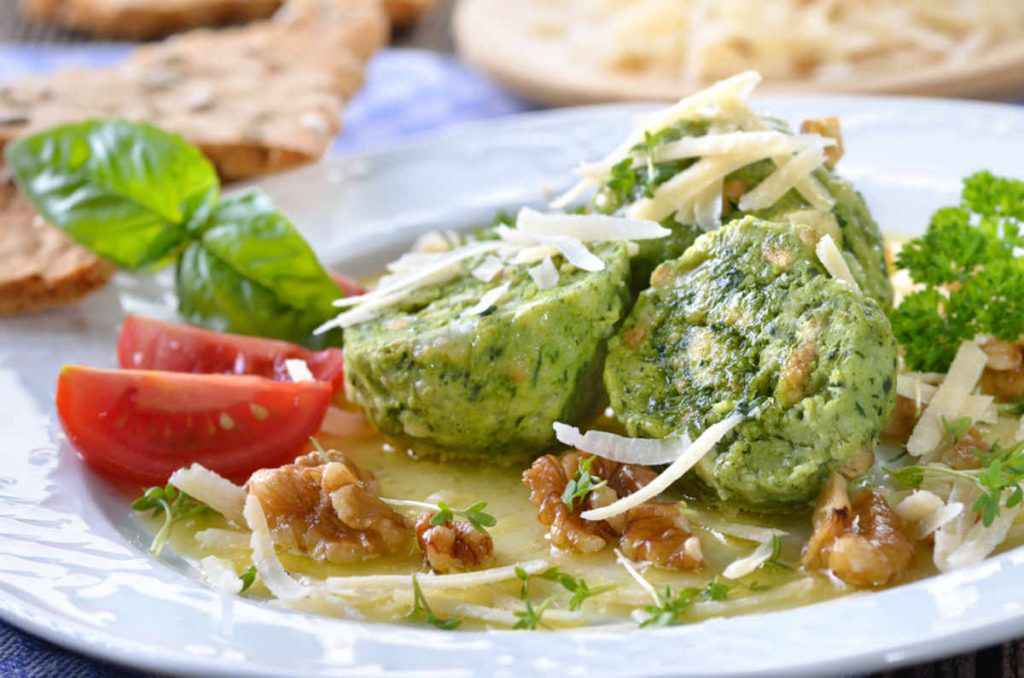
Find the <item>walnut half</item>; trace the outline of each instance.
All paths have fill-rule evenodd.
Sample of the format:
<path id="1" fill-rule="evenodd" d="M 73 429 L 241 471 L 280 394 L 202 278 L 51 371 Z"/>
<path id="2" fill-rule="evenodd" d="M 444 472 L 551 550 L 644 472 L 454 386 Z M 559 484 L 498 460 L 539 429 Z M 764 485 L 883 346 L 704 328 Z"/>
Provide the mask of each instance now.
<path id="1" fill-rule="evenodd" d="M 643 487 L 656 477 L 656 473 L 647 467 L 613 462 L 577 452 L 570 452 L 558 457 L 547 455 L 538 459 L 523 475 L 523 482 L 530 490 L 530 499 L 538 509 L 538 521 L 547 527 L 550 540 L 556 548 L 584 553 L 596 552 L 617 543 L 629 558 L 679 570 L 696 570 L 702 565 L 700 542 L 690 531 L 688 524 L 675 502 L 650 501 L 608 521 L 586 521 L 580 515 L 585 509 L 605 506 Z M 590 475 L 607 482 L 589 494 L 581 505 L 570 507 L 561 499 L 566 486 L 579 470 L 581 462 L 590 458 Z"/>
<path id="2" fill-rule="evenodd" d="M 461 572 L 479 567 L 491 559 L 494 547 L 492 538 L 487 534 L 476 529 L 468 521 L 452 521 L 439 525 L 432 525 L 433 513 L 424 513 L 418 519 L 415 528 L 418 543 L 424 554 L 428 564 L 433 571 L 439 573 Z"/>
<path id="3" fill-rule="evenodd" d="M 411 531 L 405 520 L 377 497 L 377 482 L 372 473 L 360 469 L 340 452 L 332 450 L 325 452 L 313 452 L 298 458 L 291 464 L 277 468 L 259 470 L 252 475 L 247 484 L 248 492 L 259 499 L 264 510 L 275 542 L 285 547 L 299 550 L 316 559 L 337 563 L 344 563 L 397 553 L 410 543 Z"/>

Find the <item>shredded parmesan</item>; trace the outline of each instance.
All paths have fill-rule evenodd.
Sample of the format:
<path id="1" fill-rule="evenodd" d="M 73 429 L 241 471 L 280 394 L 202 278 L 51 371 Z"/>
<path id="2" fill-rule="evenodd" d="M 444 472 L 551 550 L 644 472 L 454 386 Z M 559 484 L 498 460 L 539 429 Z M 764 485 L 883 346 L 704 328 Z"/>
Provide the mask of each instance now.
<path id="1" fill-rule="evenodd" d="M 724 577 L 730 579 L 738 579 L 746 576 L 754 572 L 770 559 L 773 551 L 772 543 L 770 541 L 762 543 L 752 552 L 749 555 L 734 561 L 727 566 L 723 572 Z"/>
<path id="2" fill-rule="evenodd" d="M 533 267 L 528 270 L 529 275 L 538 288 L 542 290 L 554 288 L 558 285 L 559 279 L 559 273 L 550 256 L 546 256 L 539 265 Z"/>
<path id="3" fill-rule="evenodd" d="M 739 203 L 739 209 L 743 211 L 752 211 L 769 207 L 774 204 L 796 185 L 799 180 L 808 175 L 824 163 L 825 158 L 822 145 L 809 145 L 793 157 L 779 166 L 775 171 L 742 197 Z"/>
<path id="4" fill-rule="evenodd" d="M 616 548 L 614 551 L 617 561 L 646 593 L 651 597 L 656 606 L 660 606 L 662 602 L 656 590 L 651 583 L 644 578 L 637 569 L 633 561 L 626 557 L 620 549 Z"/>
<path id="5" fill-rule="evenodd" d="M 698 526 L 702 528 L 740 539 L 762 543 L 769 542 L 775 537 L 782 537 L 788 534 L 783 530 L 725 520 L 691 509 L 684 509 L 684 514 Z"/>
<path id="6" fill-rule="evenodd" d="M 941 571 L 947 571 L 975 564 L 981 561 L 989 555 L 1005 540 L 1007 534 L 1023 507 L 1019 504 L 1011 508 L 1003 506 L 991 525 L 986 527 L 981 521 L 974 523 L 966 533 L 961 544 L 942 561 L 935 561 Z"/>
<path id="7" fill-rule="evenodd" d="M 316 380 L 309 368 L 307 363 L 301 359 L 287 359 L 285 362 L 285 367 L 290 379 L 294 382 L 311 382 Z"/>
<path id="8" fill-rule="evenodd" d="M 763 153 L 768 157 L 798 152 L 808 145 L 815 144 L 821 146 L 834 145 L 835 141 L 815 135 L 791 135 L 776 131 L 741 131 L 685 138 L 659 146 L 655 152 L 654 163 L 700 157 L 727 155 L 747 155 L 755 153 Z"/>
<path id="9" fill-rule="evenodd" d="M 960 515 L 964 508 L 962 503 L 954 502 L 947 504 L 936 494 L 927 490 L 915 490 L 894 507 L 895 512 L 906 522 L 914 525 L 913 538 L 920 540 L 925 538 Z"/>
<path id="10" fill-rule="evenodd" d="M 577 427 L 557 422 L 553 426 L 557 439 L 563 444 L 594 455 L 616 462 L 651 466 L 670 463 L 678 459 L 692 443 L 688 437 L 673 437 L 661 439 L 641 438 L 630 438 L 604 431 L 592 430 L 583 435 Z"/>
<path id="11" fill-rule="evenodd" d="M 236 531 L 217 528 L 206 528 L 195 533 L 195 539 L 204 547 L 211 550 L 237 550 L 248 549 L 250 546 L 250 535 L 246 533 Z"/>
<path id="12" fill-rule="evenodd" d="M 510 283 L 504 283 L 484 293 L 476 304 L 462 311 L 460 315 L 464 318 L 482 315 L 492 308 L 508 294 L 510 287 Z"/>
<path id="13" fill-rule="evenodd" d="M 517 219 L 517 230 L 535 236 L 559 236 L 571 238 L 584 242 L 599 242 L 623 240 L 641 240 L 660 239 L 671 235 L 671 231 L 656 222 L 647 220 L 636 220 L 599 214 L 573 214 L 557 213 L 545 214 L 525 207 L 520 210 Z"/>
<path id="14" fill-rule="evenodd" d="M 210 507 L 236 525 L 244 525 L 243 510 L 246 494 L 244 489 L 198 463 L 194 463 L 190 467 L 177 470 L 170 476 L 169 483 L 175 487 Z"/>
<path id="15" fill-rule="evenodd" d="M 816 253 L 823 266 L 835 279 L 859 293 L 860 289 L 850 270 L 846 261 L 830 235 L 827 234 L 821 237 L 816 247 Z"/>
<path id="16" fill-rule="evenodd" d="M 941 443 L 944 434 L 943 419 L 953 420 L 959 416 L 964 402 L 975 388 L 987 362 L 987 355 L 974 342 L 962 342 L 946 377 L 933 396 L 929 404 L 922 414 L 907 443 L 907 451 L 914 456 L 921 456 L 931 452 Z"/>
<path id="17" fill-rule="evenodd" d="M 308 596 L 312 590 L 291 577 L 284 568 L 277 556 L 272 538 L 261 503 L 255 495 L 248 495 L 245 502 L 244 517 L 251 531 L 251 546 L 253 553 L 253 563 L 261 580 L 274 596 L 285 601 L 293 601 Z"/>
<path id="18" fill-rule="evenodd" d="M 547 560 L 533 560 L 512 565 L 464 573 L 439 575 L 427 574 L 417 576 L 417 582 L 422 589 L 466 589 L 517 579 L 516 569 L 520 568 L 530 575 L 538 574 L 550 568 Z M 367 576 L 329 577 L 324 582 L 324 589 L 334 593 L 346 593 L 357 592 L 363 589 L 382 588 L 390 589 L 412 587 L 411 575 L 365 575 Z"/>
<path id="19" fill-rule="evenodd" d="M 490 282 L 501 272 L 504 267 L 504 263 L 496 257 L 492 256 L 488 256 L 480 265 L 473 269 L 472 275 L 479 280 L 486 283 Z"/>
<path id="20" fill-rule="evenodd" d="M 219 592 L 234 595 L 241 592 L 243 583 L 228 562 L 213 555 L 202 558 L 199 562 L 199 566 L 204 578 L 211 587 Z"/>
<path id="21" fill-rule="evenodd" d="M 342 409 L 332 405 L 328 407 L 321 426 L 321 431 L 330 435 L 346 438 L 365 436 L 372 432 L 364 415 L 360 412 Z"/>
<path id="22" fill-rule="evenodd" d="M 657 496 L 688 471 L 722 439 L 746 418 L 743 414 L 735 413 L 725 419 L 709 427 L 666 469 L 648 484 L 637 491 L 603 507 L 586 511 L 581 514 L 582 519 L 593 521 L 604 520 L 621 514 Z"/>

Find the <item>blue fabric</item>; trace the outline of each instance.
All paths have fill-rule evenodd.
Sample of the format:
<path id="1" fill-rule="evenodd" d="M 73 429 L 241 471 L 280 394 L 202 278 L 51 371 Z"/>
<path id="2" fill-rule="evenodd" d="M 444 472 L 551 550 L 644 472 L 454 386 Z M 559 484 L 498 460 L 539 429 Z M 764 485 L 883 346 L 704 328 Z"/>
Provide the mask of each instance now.
<path id="1" fill-rule="evenodd" d="M 515 113 L 528 109 L 528 104 L 501 90 L 451 57 L 419 50 L 395 49 L 379 53 L 369 66 L 366 85 L 350 103 L 345 113 L 344 129 L 334 145 L 335 151 L 350 152 L 388 144 L 398 139 L 454 123 Z M 7 678 L 39 678 L 59 675 L 63 678 L 91 678 L 101 676 L 136 676 L 140 674 L 97 662 L 59 648 L 0 622 L 0 676 Z M 20 75 L 46 72 L 60 67 L 108 65 L 124 58 L 129 48 L 121 45 L 97 45 L 52 47 L 0 45 L 0 84 Z"/>

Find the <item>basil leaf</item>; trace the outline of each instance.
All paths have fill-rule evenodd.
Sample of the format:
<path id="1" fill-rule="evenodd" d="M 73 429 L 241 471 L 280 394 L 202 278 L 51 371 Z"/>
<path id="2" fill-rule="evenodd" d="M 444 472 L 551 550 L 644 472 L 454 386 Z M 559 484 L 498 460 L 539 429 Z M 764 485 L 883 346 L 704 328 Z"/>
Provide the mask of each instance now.
<path id="1" fill-rule="evenodd" d="M 219 182 L 213 166 L 200 152 L 177 135 L 164 132 L 152 126 L 122 121 L 90 121 L 60 126 L 10 143 L 4 153 L 20 188 L 48 222 L 64 230 L 81 243 L 124 268 L 133 269 L 160 263 L 182 246 L 191 224 L 205 222 L 217 201 Z"/>
<path id="2" fill-rule="evenodd" d="M 178 262 L 176 280 L 180 314 L 190 322 L 216 330 L 283 339 L 316 348 L 341 345 L 341 334 L 339 330 L 314 338 L 312 330 L 337 313 L 331 303 L 342 294 L 304 240 L 286 219 L 274 210 L 264 194 L 251 192 L 225 201 L 216 210 L 196 241 L 186 248 Z"/>

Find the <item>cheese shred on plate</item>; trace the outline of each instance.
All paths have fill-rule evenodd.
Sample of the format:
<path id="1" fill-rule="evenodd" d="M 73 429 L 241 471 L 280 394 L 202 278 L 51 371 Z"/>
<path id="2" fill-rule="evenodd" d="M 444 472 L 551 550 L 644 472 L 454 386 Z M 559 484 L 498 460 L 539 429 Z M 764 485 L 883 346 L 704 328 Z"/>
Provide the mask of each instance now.
<path id="1" fill-rule="evenodd" d="M 853 276 L 846 261 L 837 246 L 831 235 L 825 234 L 819 241 L 816 247 L 816 253 L 823 266 L 835 279 L 854 290 L 860 293 L 860 288 Z"/>
<path id="2" fill-rule="evenodd" d="M 944 434 L 943 419 L 953 420 L 961 416 L 964 405 L 976 387 L 987 362 L 987 355 L 975 342 L 963 342 L 959 348 L 946 377 L 935 392 L 911 434 L 907 444 L 909 454 L 920 457 L 933 451 L 942 441 Z"/>
<path id="3" fill-rule="evenodd" d="M 773 546 L 771 541 L 761 543 L 756 549 L 747 556 L 736 560 L 729 564 L 723 572 L 723 576 L 728 579 L 738 579 L 747 576 L 755 571 L 771 558 L 773 550 Z"/>
<path id="4" fill-rule="evenodd" d="M 311 589 L 291 577 L 284 568 L 277 556 L 264 511 L 258 498 L 249 494 L 245 501 L 244 516 L 251 533 L 251 546 L 253 554 L 253 563 L 262 582 L 274 596 L 285 601 L 294 601 L 305 597 L 311 593 Z"/>
<path id="5" fill-rule="evenodd" d="M 169 478 L 170 484 L 216 511 L 229 521 L 239 526 L 244 525 L 243 510 L 246 498 L 246 490 L 197 463 L 193 463 L 190 467 L 176 470 Z"/>
<path id="6" fill-rule="evenodd" d="M 657 496 L 684 475 L 721 441 L 725 436 L 746 419 L 745 415 L 734 413 L 725 419 L 707 428 L 692 444 L 688 446 L 672 464 L 648 484 L 637 491 L 601 508 L 585 511 L 580 515 L 584 520 L 595 521 L 604 520 L 621 514 Z"/>

